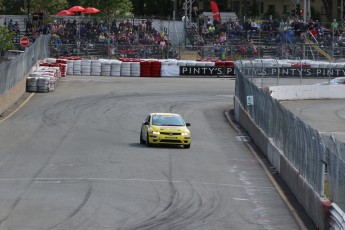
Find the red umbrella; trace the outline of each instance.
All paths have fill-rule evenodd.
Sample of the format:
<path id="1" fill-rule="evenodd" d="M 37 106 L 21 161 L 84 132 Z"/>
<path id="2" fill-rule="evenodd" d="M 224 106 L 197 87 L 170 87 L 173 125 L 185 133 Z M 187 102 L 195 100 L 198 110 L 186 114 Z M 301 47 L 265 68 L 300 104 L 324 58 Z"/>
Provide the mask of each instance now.
<path id="1" fill-rule="evenodd" d="M 73 12 L 69 10 L 63 10 L 59 12 L 58 11 L 57 15 L 62 16 L 69 16 L 74 15 L 74 12 Z"/>
<path id="2" fill-rule="evenodd" d="M 89 7 L 87 8 L 83 11 L 82 12 L 82 13 L 87 14 L 92 14 L 100 12 L 101 11 L 93 7 Z"/>
<path id="3" fill-rule="evenodd" d="M 70 8 L 69 11 L 76 12 L 82 12 L 86 9 L 84 7 L 80 6 L 74 6 Z"/>

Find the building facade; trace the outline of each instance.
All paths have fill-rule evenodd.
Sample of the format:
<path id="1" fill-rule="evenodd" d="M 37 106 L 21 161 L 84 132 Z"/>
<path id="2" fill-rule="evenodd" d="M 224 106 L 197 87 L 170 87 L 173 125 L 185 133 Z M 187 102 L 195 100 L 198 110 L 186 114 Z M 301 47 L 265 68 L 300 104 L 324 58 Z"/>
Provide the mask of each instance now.
<path id="1" fill-rule="evenodd" d="M 304 18 L 308 20 L 311 18 L 315 17 L 322 21 L 326 21 L 330 18 L 326 11 L 322 0 L 214 0 L 218 5 L 221 12 L 235 12 L 239 18 L 250 17 L 255 17 L 259 18 L 265 15 L 270 12 L 276 12 L 280 17 L 285 18 L 291 17 L 292 15 L 291 11 L 295 8 L 297 3 L 300 3 L 301 8 L 304 14 L 306 14 Z M 183 7 L 186 2 L 190 3 L 201 12 L 207 11 L 207 12 L 211 11 L 210 8 L 209 0 L 176 0 L 177 6 L 181 6 L 180 15 L 183 14 Z M 332 17 L 339 19 L 344 13 L 344 7 L 343 0 L 333 0 L 333 4 L 334 4 L 331 8 L 331 13 Z M 256 15 L 252 15 L 251 11 L 251 6 L 255 3 Z"/>

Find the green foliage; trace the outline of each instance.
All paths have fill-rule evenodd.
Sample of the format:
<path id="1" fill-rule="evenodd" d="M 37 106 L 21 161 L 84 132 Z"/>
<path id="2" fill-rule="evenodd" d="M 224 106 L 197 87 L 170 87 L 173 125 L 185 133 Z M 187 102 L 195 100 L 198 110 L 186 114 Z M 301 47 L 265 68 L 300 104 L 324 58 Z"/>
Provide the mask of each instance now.
<path id="1" fill-rule="evenodd" d="M 2 14 L 17 15 L 22 14 L 25 6 L 24 5 L 24 1 L 20 0 L 0 0 L 1 3 L 0 4 L 1 8 L 0 9 Z"/>
<path id="2" fill-rule="evenodd" d="M 12 41 L 15 34 L 16 33 L 12 32 L 9 31 L 7 26 L 0 26 L 0 49 L 1 53 L 2 53 L 11 49 L 14 49 L 15 47 Z"/>
<path id="3" fill-rule="evenodd" d="M 77 1 L 73 1 L 80 4 L 73 4 L 69 6 L 80 5 L 84 7 L 94 7 L 100 10 L 100 13 L 96 15 L 108 16 L 121 17 L 125 17 L 130 15 L 132 11 L 132 2 L 129 0 L 81 0 Z"/>
<path id="4" fill-rule="evenodd" d="M 173 9 L 174 7 L 173 5 L 174 1 L 170 0 L 132 0 L 133 4 L 133 14 L 136 15 L 155 16 L 159 16 L 166 17 L 170 15 L 172 16 Z"/>
<path id="5" fill-rule="evenodd" d="M 132 4 L 131 0 L 24 0 L 0 0 L 0 8 L 1 14 L 6 15 L 20 15 L 27 14 L 28 10 L 28 1 L 30 1 L 30 12 L 32 13 L 36 11 L 43 11 L 47 15 L 54 15 L 58 12 L 62 10 L 68 9 L 73 6 L 79 5 L 85 7 L 95 7 L 101 11 L 96 15 L 123 17 L 130 14 L 132 10 Z"/>

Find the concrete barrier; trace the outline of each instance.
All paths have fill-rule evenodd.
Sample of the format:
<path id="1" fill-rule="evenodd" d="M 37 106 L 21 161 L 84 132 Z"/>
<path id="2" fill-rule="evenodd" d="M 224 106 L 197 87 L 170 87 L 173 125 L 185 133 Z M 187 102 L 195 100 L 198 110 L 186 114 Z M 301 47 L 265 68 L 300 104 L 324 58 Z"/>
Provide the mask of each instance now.
<path id="1" fill-rule="evenodd" d="M 26 77 L 20 81 L 12 88 L 0 96 L 0 114 L 1 114 L 11 107 L 14 104 L 23 96 L 26 91 Z"/>
<path id="2" fill-rule="evenodd" d="M 345 85 L 296 85 L 294 86 L 273 86 L 269 87 L 270 95 L 274 98 L 278 100 L 294 100 L 317 99 L 338 99 L 345 98 Z"/>
<path id="3" fill-rule="evenodd" d="M 254 142 L 265 155 L 288 186 L 299 202 L 304 208 L 306 212 L 316 225 L 318 229 L 328 229 L 329 215 L 328 216 L 330 206 L 325 204 L 328 202 L 318 195 L 307 181 L 300 175 L 298 170 L 292 165 L 284 155 L 284 154 L 270 139 L 255 123 L 241 105 L 239 100 L 236 96 L 234 99 L 234 112 L 236 121 L 244 128 L 248 131 L 248 133 Z"/>

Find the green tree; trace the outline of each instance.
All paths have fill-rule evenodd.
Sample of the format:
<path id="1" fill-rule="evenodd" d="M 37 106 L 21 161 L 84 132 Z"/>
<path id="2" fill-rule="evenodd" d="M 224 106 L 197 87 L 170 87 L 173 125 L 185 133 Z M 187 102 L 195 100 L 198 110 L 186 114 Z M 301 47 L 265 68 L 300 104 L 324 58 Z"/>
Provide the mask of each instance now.
<path id="1" fill-rule="evenodd" d="M 54 15 L 58 12 L 62 10 L 67 9 L 68 5 L 68 4 L 67 0 L 53 0 L 55 1 L 49 0 L 30 0 L 30 11 L 31 13 L 37 11 L 42 11 L 47 15 Z"/>
<path id="2" fill-rule="evenodd" d="M 23 14 L 23 11 L 25 6 L 24 1 L 20 0 L 2 0 L 0 1 L 1 9 L 0 7 L 1 13 L 1 14 L 16 15 Z"/>
<path id="3" fill-rule="evenodd" d="M 76 5 L 80 5 L 84 7 L 94 7 L 100 10 L 100 13 L 97 15 L 108 16 L 121 17 L 125 17 L 131 14 L 132 10 L 132 4 L 131 0 L 82 0 L 78 1 L 73 1 L 76 3 L 80 3 Z M 75 5 L 76 4 L 71 4 L 70 7 Z"/>
<path id="4" fill-rule="evenodd" d="M 4 56 L 4 53 L 11 49 L 14 49 L 15 47 L 13 43 L 13 38 L 15 34 L 14 32 L 9 31 L 7 26 L 0 26 L 0 50 L 1 56 Z"/>
<path id="5" fill-rule="evenodd" d="M 132 0 L 133 4 L 133 14 L 135 15 L 156 16 L 166 17 L 170 15 L 171 17 L 173 11 L 174 5 L 174 1 L 170 0 Z"/>

